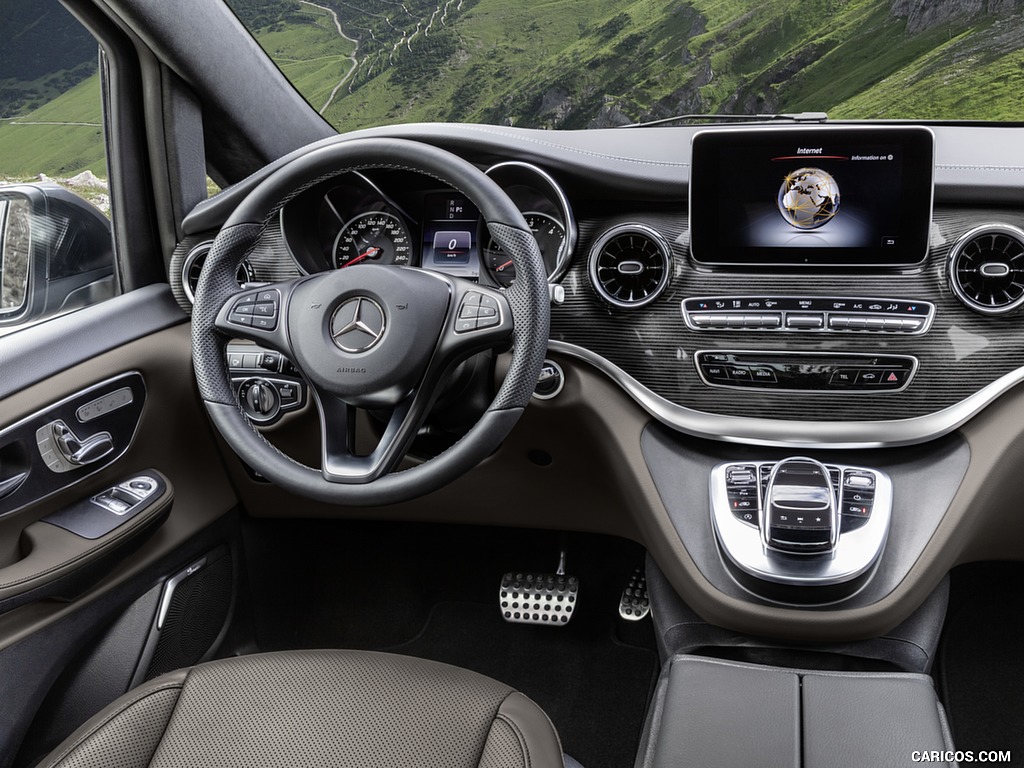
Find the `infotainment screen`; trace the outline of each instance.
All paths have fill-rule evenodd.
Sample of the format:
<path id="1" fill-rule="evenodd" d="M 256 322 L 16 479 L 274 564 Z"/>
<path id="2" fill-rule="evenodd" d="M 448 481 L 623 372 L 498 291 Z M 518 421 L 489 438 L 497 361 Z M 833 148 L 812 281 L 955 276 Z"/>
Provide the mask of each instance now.
<path id="1" fill-rule="evenodd" d="M 785 129 L 704 130 L 693 137 L 689 193 L 691 255 L 697 263 L 724 265 L 905 266 L 921 263 L 927 255 L 932 203 L 933 135 L 929 129 L 916 127 L 796 127 Z"/>

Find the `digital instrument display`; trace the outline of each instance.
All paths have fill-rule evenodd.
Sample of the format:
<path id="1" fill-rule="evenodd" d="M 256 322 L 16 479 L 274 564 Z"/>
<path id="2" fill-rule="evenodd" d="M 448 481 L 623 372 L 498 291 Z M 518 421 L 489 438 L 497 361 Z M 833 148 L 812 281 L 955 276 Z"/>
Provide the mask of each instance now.
<path id="1" fill-rule="evenodd" d="M 725 265 L 906 266 L 921 263 L 927 255 L 932 206 L 933 134 L 919 127 L 867 128 L 807 128 L 703 131 L 693 137 L 689 198 L 691 255 L 697 263 Z"/>
<path id="2" fill-rule="evenodd" d="M 428 269 L 436 269 L 450 275 L 478 281 L 481 269 L 478 236 L 480 214 L 477 208 L 464 196 L 456 192 L 438 192 L 427 195 L 424 205 L 425 217 L 423 232 L 421 266 Z"/>

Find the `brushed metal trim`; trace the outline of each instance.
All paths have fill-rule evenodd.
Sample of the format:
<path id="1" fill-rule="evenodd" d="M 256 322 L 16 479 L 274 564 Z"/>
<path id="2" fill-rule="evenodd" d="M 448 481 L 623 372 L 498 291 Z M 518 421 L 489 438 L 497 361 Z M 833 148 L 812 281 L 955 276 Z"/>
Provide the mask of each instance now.
<path id="1" fill-rule="evenodd" d="M 689 435 L 712 440 L 772 447 L 834 449 L 861 449 L 915 445 L 933 440 L 953 431 L 975 416 L 1000 396 L 1024 380 L 1024 367 L 1013 370 L 961 401 L 938 411 L 922 416 L 891 420 L 836 422 L 781 420 L 713 414 L 675 404 L 656 394 L 620 368 L 599 355 L 570 343 L 551 340 L 548 346 L 549 352 L 559 353 L 590 364 L 608 376 L 653 417 L 667 426 Z"/>

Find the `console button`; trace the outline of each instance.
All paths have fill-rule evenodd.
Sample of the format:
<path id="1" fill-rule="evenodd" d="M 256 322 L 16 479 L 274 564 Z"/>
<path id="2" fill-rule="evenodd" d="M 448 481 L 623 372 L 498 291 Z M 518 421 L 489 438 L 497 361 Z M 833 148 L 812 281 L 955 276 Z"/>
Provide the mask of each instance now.
<path id="1" fill-rule="evenodd" d="M 842 514 L 857 517 L 865 518 L 870 516 L 871 510 L 871 504 L 844 503 L 842 510 Z"/>
<path id="2" fill-rule="evenodd" d="M 885 386 L 896 388 L 903 386 L 906 382 L 909 375 L 909 371 L 904 369 L 892 369 L 883 371 L 880 378 L 880 383 Z"/>
<path id="3" fill-rule="evenodd" d="M 746 317 L 742 315 L 729 315 L 727 318 L 727 327 L 732 328 L 741 328 L 745 326 L 746 321 Z"/>
<path id="4" fill-rule="evenodd" d="M 872 317 L 866 318 L 866 328 L 869 330 L 884 330 L 886 322 L 885 318 Z"/>
<path id="5" fill-rule="evenodd" d="M 881 379 L 881 371 L 874 369 L 862 369 L 857 372 L 856 379 L 856 384 L 861 385 L 867 385 L 871 386 L 879 383 Z"/>
<path id="6" fill-rule="evenodd" d="M 787 328 L 800 329 L 819 329 L 823 327 L 823 315 L 817 314 L 787 314 L 786 321 Z"/>
<path id="7" fill-rule="evenodd" d="M 777 384 L 777 378 L 775 372 L 770 368 L 759 367 L 761 368 L 751 368 L 750 371 L 752 381 L 763 384 Z"/>
<path id="8" fill-rule="evenodd" d="M 760 315 L 760 327 L 773 329 L 781 327 L 782 318 L 781 314 L 777 313 L 770 313 L 772 314 Z"/>
<path id="9" fill-rule="evenodd" d="M 725 366 L 719 365 L 704 364 L 700 366 L 702 371 L 708 381 L 719 382 L 724 382 L 729 380 L 729 376 Z"/>
<path id="10" fill-rule="evenodd" d="M 836 387 L 846 387 L 853 386 L 857 381 L 857 377 L 858 373 L 857 369 L 841 368 L 833 372 L 829 384 Z"/>
<path id="11" fill-rule="evenodd" d="M 693 325 L 697 327 L 711 327 L 711 316 L 707 314 L 690 314 L 690 320 Z"/>
<path id="12" fill-rule="evenodd" d="M 849 328 L 851 318 L 847 316 L 835 315 L 829 318 L 829 328 L 833 330 L 844 330 Z"/>
<path id="13" fill-rule="evenodd" d="M 752 381 L 751 370 L 747 368 L 742 368 L 734 366 L 728 366 L 727 369 L 728 374 L 731 380 L 740 384 L 747 384 Z"/>

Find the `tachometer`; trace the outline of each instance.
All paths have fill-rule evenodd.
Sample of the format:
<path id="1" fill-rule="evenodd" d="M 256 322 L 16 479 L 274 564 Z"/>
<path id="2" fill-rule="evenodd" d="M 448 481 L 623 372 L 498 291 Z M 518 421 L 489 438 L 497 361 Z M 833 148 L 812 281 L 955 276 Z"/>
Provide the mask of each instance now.
<path id="1" fill-rule="evenodd" d="M 524 214 L 524 218 L 532 231 L 538 243 L 548 276 L 552 275 L 556 269 L 561 251 L 565 246 L 565 229 L 556 219 L 544 213 L 535 212 Z M 514 281 L 516 275 L 514 265 L 506 252 L 495 242 L 489 238 L 485 251 L 485 265 L 490 275 L 500 286 L 507 287 Z"/>
<path id="2" fill-rule="evenodd" d="M 361 214 L 350 220 L 341 230 L 334 245 L 334 257 L 335 267 L 339 269 L 363 262 L 404 266 L 409 265 L 411 253 L 411 238 L 405 225 L 398 217 L 392 214 L 378 211 Z"/>

